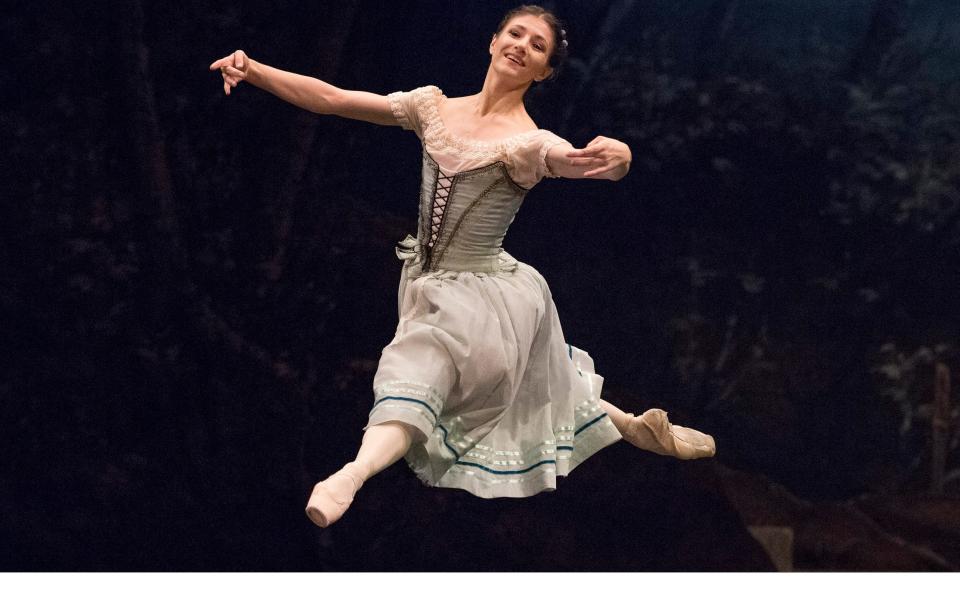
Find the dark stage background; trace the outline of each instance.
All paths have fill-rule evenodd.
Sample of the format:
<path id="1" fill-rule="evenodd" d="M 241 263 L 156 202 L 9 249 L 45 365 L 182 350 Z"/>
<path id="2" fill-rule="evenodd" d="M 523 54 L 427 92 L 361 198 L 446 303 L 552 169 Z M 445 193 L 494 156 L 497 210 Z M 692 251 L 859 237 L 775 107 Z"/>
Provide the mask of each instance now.
<path id="1" fill-rule="evenodd" d="M 21 3 L 0 17 L 0 173 L 3 183 L 0 255 L 0 449 L 0 568 L 7 570 L 720 570 L 955 570 L 960 564 L 960 484 L 955 377 L 960 299 L 960 6 L 952 0 L 815 0 L 567 1 L 550 3 L 566 21 L 573 59 L 559 79 L 531 92 L 528 105 L 537 123 L 581 146 L 599 134 L 623 139 L 633 150 L 632 172 L 621 182 L 545 180 L 529 195 L 504 245 L 550 281 L 568 340 L 593 354 L 609 400 L 634 413 L 659 405 L 676 421 L 714 434 L 718 457 L 686 464 L 616 444 L 577 469 L 555 492 L 521 500 L 478 500 L 463 492 L 424 488 L 402 462 L 367 483 L 343 521 L 324 531 L 302 514 L 312 484 L 353 457 L 372 401 L 371 384 L 380 350 L 394 334 L 398 268 L 392 245 L 415 227 L 420 148 L 413 133 L 304 113 L 249 85 L 226 97 L 210 63 L 239 47 L 264 63 L 380 94 L 435 83 L 449 96 L 475 93 L 483 82 L 490 34 L 511 2 L 236 2 L 155 3 Z"/>

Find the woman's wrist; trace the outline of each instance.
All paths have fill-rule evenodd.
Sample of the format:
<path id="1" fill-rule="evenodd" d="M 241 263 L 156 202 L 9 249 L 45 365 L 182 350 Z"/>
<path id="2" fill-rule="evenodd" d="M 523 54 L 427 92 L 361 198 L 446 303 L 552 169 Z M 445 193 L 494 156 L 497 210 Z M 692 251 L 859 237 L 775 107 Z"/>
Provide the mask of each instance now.
<path id="1" fill-rule="evenodd" d="M 264 73 L 261 64 L 254 60 L 248 58 L 248 62 L 249 62 L 246 74 L 246 81 L 251 84 L 257 87 L 263 87 L 264 81 Z"/>

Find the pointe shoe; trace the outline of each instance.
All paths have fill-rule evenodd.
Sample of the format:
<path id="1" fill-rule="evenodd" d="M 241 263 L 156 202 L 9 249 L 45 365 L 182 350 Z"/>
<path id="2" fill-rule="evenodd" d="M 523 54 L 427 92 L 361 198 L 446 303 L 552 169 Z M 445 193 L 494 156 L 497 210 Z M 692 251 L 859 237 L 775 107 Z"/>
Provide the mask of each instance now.
<path id="1" fill-rule="evenodd" d="M 661 455 L 672 456 L 683 460 L 715 456 L 716 449 L 715 442 L 712 436 L 690 428 L 673 425 L 669 422 L 666 412 L 660 409 L 650 409 L 638 417 L 628 413 L 630 420 L 625 431 L 621 432 L 624 439 L 638 447 Z"/>
<path id="2" fill-rule="evenodd" d="M 364 483 L 363 477 L 355 471 L 356 467 L 352 463 L 348 463 L 342 469 L 315 485 L 305 510 L 308 517 L 317 526 L 324 528 L 339 520 L 349 507 L 356 493 Z M 345 491 L 347 487 L 352 491 Z"/>

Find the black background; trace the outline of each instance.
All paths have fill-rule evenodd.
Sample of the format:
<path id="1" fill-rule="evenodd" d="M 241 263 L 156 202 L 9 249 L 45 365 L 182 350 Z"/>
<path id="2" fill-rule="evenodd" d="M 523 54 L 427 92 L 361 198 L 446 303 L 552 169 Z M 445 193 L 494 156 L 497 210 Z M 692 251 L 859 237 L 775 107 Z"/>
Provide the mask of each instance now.
<path id="1" fill-rule="evenodd" d="M 944 0 L 568 2 L 551 3 L 567 26 L 572 58 L 559 78 L 528 93 L 528 107 L 538 124 L 581 146 L 602 134 L 628 142 L 635 161 L 621 182 L 545 180 L 529 195 L 506 240 L 509 252 L 540 270 L 551 285 L 568 341 L 590 352 L 605 380 L 605 397 L 632 413 L 663 406 L 674 421 L 712 432 L 720 449 L 715 459 L 682 464 L 619 444 L 598 454 L 550 493 L 522 500 L 477 500 L 460 491 L 425 489 L 401 462 L 367 484 L 342 522 L 321 532 L 302 513 L 311 485 L 354 456 L 372 400 L 370 386 L 380 350 L 393 336 L 399 266 L 391 246 L 415 227 L 420 149 L 411 132 L 308 114 L 246 84 L 227 97 L 209 63 L 238 48 L 264 63 L 380 94 L 436 83 L 450 96 L 475 93 L 483 82 L 489 39 L 510 2 L 357 2 L 29 3 L 3 12 L 0 110 L 3 192 L 0 253 L 0 424 L 0 566 L 9 570 L 760 570 L 773 568 L 744 525 L 775 524 L 794 526 L 797 569 L 952 569 L 958 562 L 956 436 L 949 437 L 944 493 L 931 495 L 931 404 L 935 364 L 956 373 L 960 159 L 959 8 Z M 935 552 L 938 558 L 887 558 L 874 524 Z M 923 506 L 933 521 L 904 534 L 902 507 Z"/>

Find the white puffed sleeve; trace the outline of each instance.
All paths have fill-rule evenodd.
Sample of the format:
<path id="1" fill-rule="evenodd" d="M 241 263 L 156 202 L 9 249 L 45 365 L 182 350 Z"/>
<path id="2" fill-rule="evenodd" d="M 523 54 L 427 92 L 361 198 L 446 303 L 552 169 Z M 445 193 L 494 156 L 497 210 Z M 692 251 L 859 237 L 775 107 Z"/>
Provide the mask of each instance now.
<path id="1" fill-rule="evenodd" d="M 537 163 L 537 176 L 538 180 L 544 177 L 558 177 L 549 170 L 546 160 L 546 156 L 550 149 L 555 146 L 564 144 L 570 145 L 568 141 L 545 129 L 540 137 L 540 143 L 538 148 Z"/>
<path id="2" fill-rule="evenodd" d="M 566 140 L 547 130 L 539 130 L 506 149 L 506 161 L 509 166 L 511 176 L 517 184 L 523 187 L 530 188 L 545 177 L 557 177 L 550 170 L 546 162 L 546 155 L 550 148 L 562 144 L 569 144 Z"/>
<path id="3" fill-rule="evenodd" d="M 414 131 L 418 137 L 422 139 L 425 125 L 423 114 L 425 107 L 437 90 L 436 86 L 424 86 L 407 92 L 401 91 L 391 93 L 387 96 L 393 114 L 403 129 Z"/>

